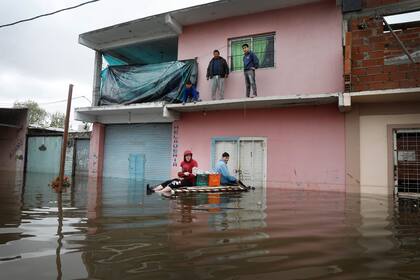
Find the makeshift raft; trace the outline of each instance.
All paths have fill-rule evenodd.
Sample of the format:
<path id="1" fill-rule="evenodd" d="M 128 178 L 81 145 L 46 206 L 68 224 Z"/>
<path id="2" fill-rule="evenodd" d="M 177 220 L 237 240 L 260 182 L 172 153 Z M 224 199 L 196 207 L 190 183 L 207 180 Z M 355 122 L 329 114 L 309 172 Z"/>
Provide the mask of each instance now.
<path id="1" fill-rule="evenodd" d="M 198 193 L 211 193 L 230 192 L 246 192 L 250 189 L 249 187 L 239 186 L 220 186 L 216 187 L 200 186 L 194 186 L 192 187 L 184 187 L 176 189 L 173 190 L 172 194 L 175 195 L 183 194 Z"/>

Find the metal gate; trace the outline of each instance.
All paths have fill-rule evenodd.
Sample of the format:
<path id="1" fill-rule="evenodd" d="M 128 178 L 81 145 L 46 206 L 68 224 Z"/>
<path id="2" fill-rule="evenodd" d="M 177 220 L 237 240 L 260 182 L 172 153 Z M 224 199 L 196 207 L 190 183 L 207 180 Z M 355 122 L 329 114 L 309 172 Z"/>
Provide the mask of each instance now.
<path id="1" fill-rule="evenodd" d="M 155 181 L 167 179 L 170 175 L 171 157 L 171 142 L 172 128 L 171 124 L 133 124 L 129 125 L 107 125 L 105 133 L 104 158 L 104 177 L 125 178 L 133 179 L 138 181 L 143 180 Z"/>
<path id="2" fill-rule="evenodd" d="M 402 130 L 396 130 L 394 134 L 394 154 L 395 182 L 398 193 L 415 193 L 420 194 L 420 130 L 410 129 L 406 129 Z"/>
<path id="3" fill-rule="evenodd" d="M 58 174 L 59 170 L 59 166 L 61 153 L 62 137 L 60 136 L 29 136 L 27 144 L 27 159 L 26 172 L 51 173 Z"/>

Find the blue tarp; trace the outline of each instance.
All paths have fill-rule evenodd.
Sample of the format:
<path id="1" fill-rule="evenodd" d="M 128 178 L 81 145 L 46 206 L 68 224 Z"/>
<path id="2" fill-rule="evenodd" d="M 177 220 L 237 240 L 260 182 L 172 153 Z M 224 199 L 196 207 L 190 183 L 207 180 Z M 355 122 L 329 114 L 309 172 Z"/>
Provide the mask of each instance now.
<path id="1" fill-rule="evenodd" d="M 197 65 L 196 60 L 186 60 L 184 61 L 176 61 L 138 66 L 136 65 L 119 65 L 107 67 L 102 73 L 101 90 L 100 105 L 115 104 L 128 104 L 149 102 L 158 101 L 165 101 L 171 103 L 181 103 L 182 91 L 185 86 L 185 81 L 190 80 L 194 85 L 197 79 Z"/>

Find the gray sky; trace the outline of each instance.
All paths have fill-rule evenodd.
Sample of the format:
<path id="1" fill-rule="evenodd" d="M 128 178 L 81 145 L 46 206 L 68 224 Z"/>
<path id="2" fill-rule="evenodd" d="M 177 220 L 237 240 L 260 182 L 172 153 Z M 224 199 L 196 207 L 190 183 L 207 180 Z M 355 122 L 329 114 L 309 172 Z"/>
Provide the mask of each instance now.
<path id="1" fill-rule="evenodd" d="M 43 104 L 54 101 L 67 99 L 68 83 L 74 83 L 73 96 L 85 96 L 91 100 L 94 52 L 86 47 L 78 44 L 78 35 L 88 31 L 131 20 L 155 14 L 214 1 L 206 0 L 178 0 L 174 1 L 166 0 L 149 1 L 143 0 L 103 0 L 75 9 L 13 26 L 0 29 L 0 107 L 9 107 L 17 100 L 22 101 L 30 99 L 36 101 L 49 112 L 60 111 L 65 112 L 66 102 Z M 22 0 L 16 1 L 0 0 L 0 24 L 4 24 L 71 6 L 84 2 L 86 0 Z M 86 99 L 80 98 L 73 101 L 72 107 L 82 107 L 91 105 Z"/>
<path id="2" fill-rule="evenodd" d="M 49 112 L 60 111 L 65 112 L 65 102 L 45 104 L 54 101 L 67 99 L 68 84 L 72 82 L 75 86 L 73 96 L 85 96 L 90 99 L 93 73 L 93 62 L 94 52 L 78 43 L 78 35 L 88 31 L 131 20 L 172 10 L 214 1 L 208 0 L 158 0 L 154 1 L 138 0 L 103 0 L 70 11 L 5 28 L 0 29 L 0 107 L 11 106 L 15 100 L 23 101 L 30 99 L 36 101 Z M 84 2 L 86 0 L 22 0 L 16 1 L 0 0 L 0 24 L 3 24 L 49 12 Z M 73 100 L 73 107 L 82 107 L 91 105 L 85 98 Z M 390 22 L 401 19 L 391 17 Z M 414 18 L 420 18 L 420 12 Z"/>

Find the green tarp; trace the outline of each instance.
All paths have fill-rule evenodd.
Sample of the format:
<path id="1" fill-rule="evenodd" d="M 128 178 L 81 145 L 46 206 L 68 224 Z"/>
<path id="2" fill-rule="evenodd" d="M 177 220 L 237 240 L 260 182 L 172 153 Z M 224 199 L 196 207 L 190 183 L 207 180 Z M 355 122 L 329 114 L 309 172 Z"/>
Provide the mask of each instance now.
<path id="1" fill-rule="evenodd" d="M 134 65 L 120 65 L 107 67 L 102 73 L 100 105 L 115 104 L 128 104 L 149 102 L 158 101 L 165 101 L 169 103 L 181 103 L 182 91 L 185 86 L 185 81 L 190 80 L 194 85 L 197 78 L 197 65 L 196 60 L 185 60 L 183 61 L 176 61 L 138 66 Z"/>

